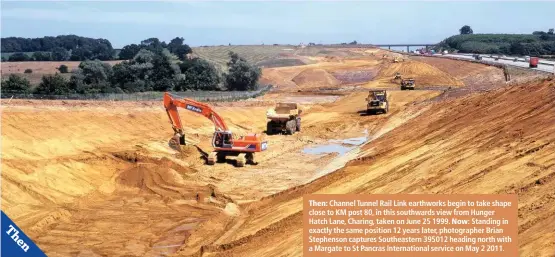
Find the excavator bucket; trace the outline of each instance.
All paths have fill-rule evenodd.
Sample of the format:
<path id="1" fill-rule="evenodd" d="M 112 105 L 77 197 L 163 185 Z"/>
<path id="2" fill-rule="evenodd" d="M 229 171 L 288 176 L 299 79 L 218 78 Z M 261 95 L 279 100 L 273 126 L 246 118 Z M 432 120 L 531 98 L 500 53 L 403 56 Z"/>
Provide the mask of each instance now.
<path id="1" fill-rule="evenodd" d="M 173 149 L 177 151 L 181 152 L 181 145 L 185 145 L 185 136 L 183 135 L 176 134 L 170 139 L 169 146 Z"/>

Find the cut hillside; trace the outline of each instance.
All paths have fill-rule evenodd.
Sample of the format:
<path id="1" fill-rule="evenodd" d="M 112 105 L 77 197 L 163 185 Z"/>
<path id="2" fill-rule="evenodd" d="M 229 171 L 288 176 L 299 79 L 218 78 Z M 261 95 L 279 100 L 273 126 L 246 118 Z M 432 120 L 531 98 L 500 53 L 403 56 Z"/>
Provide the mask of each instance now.
<path id="1" fill-rule="evenodd" d="M 351 161 L 346 167 L 303 186 L 291 189 L 246 206 L 249 216 L 236 225 L 234 236 L 222 238 L 215 247 L 209 247 L 212 256 L 302 256 L 303 229 L 302 224 L 303 194 L 337 194 L 350 193 L 373 194 L 417 193 L 434 194 L 497 194 L 514 193 L 519 197 L 518 224 L 519 256 L 553 256 L 555 229 L 555 130 L 555 82 L 543 81 L 496 90 L 433 104 L 419 116 L 396 128 L 364 146 L 359 160 Z"/>
<path id="2" fill-rule="evenodd" d="M 502 76 L 502 70 L 495 67 L 477 63 L 462 61 L 455 60 L 444 58 L 430 57 L 414 56 L 409 57 L 414 60 L 428 64 L 435 67 L 440 70 L 447 73 L 457 79 L 464 79 L 475 74 L 496 70 L 496 71 L 500 71 Z"/>

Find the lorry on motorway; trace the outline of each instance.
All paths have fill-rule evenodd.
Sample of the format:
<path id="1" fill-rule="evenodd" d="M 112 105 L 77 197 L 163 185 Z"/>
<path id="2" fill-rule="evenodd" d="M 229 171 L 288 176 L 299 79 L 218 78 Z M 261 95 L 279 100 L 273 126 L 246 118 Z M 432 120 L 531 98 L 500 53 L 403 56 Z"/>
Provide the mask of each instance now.
<path id="1" fill-rule="evenodd" d="M 530 57 L 529 66 L 531 68 L 536 68 L 538 67 L 539 59 L 538 57 Z"/>

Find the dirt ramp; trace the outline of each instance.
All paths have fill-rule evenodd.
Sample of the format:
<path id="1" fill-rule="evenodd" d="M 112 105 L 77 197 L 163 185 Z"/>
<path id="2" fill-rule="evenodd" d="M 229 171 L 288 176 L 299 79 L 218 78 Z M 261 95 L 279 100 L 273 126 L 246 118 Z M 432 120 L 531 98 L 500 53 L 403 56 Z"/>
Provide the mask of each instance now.
<path id="1" fill-rule="evenodd" d="M 464 86 L 463 82 L 433 66 L 428 64 L 416 61 L 405 61 L 403 62 L 386 64 L 380 72 L 378 76 L 380 78 L 389 80 L 393 79 L 396 73 L 399 72 L 403 78 L 407 78 L 411 77 L 416 79 L 416 87 L 425 86 L 451 86 L 455 87 Z"/>
<path id="2" fill-rule="evenodd" d="M 308 69 L 303 71 L 293 78 L 292 81 L 296 83 L 300 87 L 333 87 L 339 85 L 341 82 L 332 75 L 325 70 L 315 68 L 317 69 Z"/>

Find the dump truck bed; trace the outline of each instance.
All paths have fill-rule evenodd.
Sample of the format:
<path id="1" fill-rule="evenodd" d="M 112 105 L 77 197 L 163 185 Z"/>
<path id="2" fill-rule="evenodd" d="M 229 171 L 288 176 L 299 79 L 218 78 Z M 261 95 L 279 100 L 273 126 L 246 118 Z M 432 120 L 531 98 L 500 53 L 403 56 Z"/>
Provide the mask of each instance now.
<path id="1" fill-rule="evenodd" d="M 273 120 L 282 120 L 282 119 L 286 120 L 290 118 L 292 116 L 297 116 L 298 114 L 298 107 L 296 103 L 278 103 L 274 109 L 269 109 L 267 112 L 267 118 Z"/>

